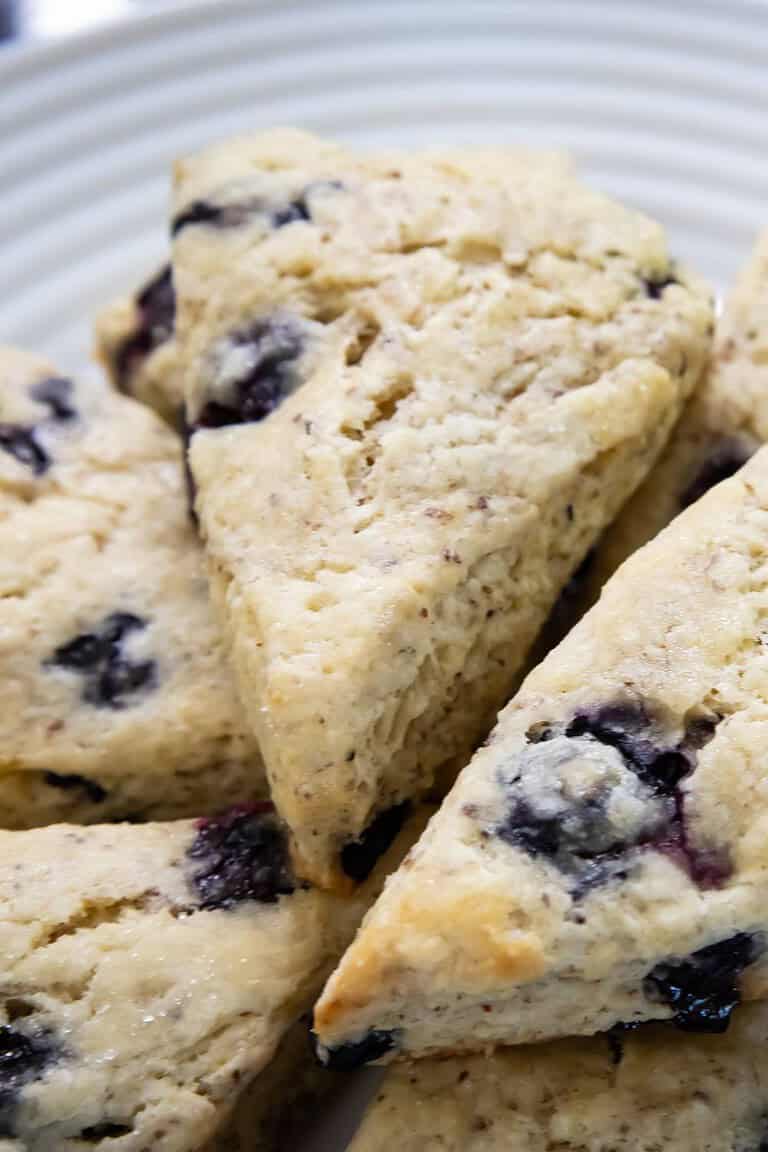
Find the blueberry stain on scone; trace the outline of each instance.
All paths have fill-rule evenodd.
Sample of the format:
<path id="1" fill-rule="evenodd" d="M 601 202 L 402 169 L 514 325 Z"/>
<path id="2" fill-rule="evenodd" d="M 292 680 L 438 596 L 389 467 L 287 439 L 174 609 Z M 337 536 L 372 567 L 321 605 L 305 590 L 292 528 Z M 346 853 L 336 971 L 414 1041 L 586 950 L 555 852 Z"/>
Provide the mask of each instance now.
<path id="1" fill-rule="evenodd" d="M 0 426 L 0 449 L 12 456 L 21 464 L 28 468 L 37 476 L 43 475 L 51 465 L 50 457 L 38 441 L 35 434 L 35 429 L 24 425 L 2 422 Z"/>
<path id="2" fill-rule="evenodd" d="M 676 277 L 671 270 L 666 272 L 643 278 L 643 283 L 646 295 L 652 299 L 660 299 L 665 289 L 672 285 L 678 285 L 680 282 Z"/>
<path id="3" fill-rule="evenodd" d="M 114 357 L 114 369 L 118 388 L 125 393 L 131 393 L 131 377 L 149 355 L 174 336 L 176 303 L 171 266 L 167 264 L 143 287 L 136 297 L 137 324 L 133 331 L 116 350 Z"/>
<path id="4" fill-rule="evenodd" d="M 128 653 L 131 634 L 143 631 L 148 623 L 134 613 L 118 612 L 107 616 L 94 631 L 85 632 L 57 648 L 46 665 L 78 674 L 83 678 L 82 699 L 95 707 L 106 707 L 117 710 L 129 707 L 136 695 L 154 688 L 157 678 L 157 666 L 154 660 L 133 660 Z"/>
<path id="5" fill-rule="evenodd" d="M 588 736 L 604 745 L 616 748 L 638 777 L 661 794 L 672 795 L 679 782 L 691 769 L 690 759 L 677 747 L 661 746 L 655 732 L 656 726 L 646 706 L 638 702 L 629 701 L 612 703 L 576 714 L 566 728 L 566 737 Z"/>
<path id="6" fill-rule="evenodd" d="M 218 428 L 231 425 L 261 421 L 279 406 L 285 398 L 301 385 L 297 364 L 304 350 L 304 339 L 297 322 L 289 316 L 261 318 L 248 326 L 237 330 L 216 346 L 212 353 L 210 370 L 211 378 L 207 394 L 195 423 L 195 428 Z"/>
<path id="7" fill-rule="evenodd" d="M 45 475 L 51 464 L 50 455 L 39 441 L 39 426 L 48 423 L 65 423 L 77 419 L 77 413 L 72 403 L 73 384 L 69 379 L 57 377 L 51 377 L 38 381 L 29 388 L 29 397 L 49 410 L 48 418 L 40 421 L 36 424 L 27 424 L 0 422 L 0 450 L 5 451 L 37 476 Z"/>
<path id="8" fill-rule="evenodd" d="M 398 1048 L 397 1032 L 393 1030 L 372 1029 L 359 1041 L 347 1043 L 325 1050 L 322 1056 L 322 1061 L 327 1067 L 345 1071 L 354 1069 L 366 1064 L 371 1063 Z"/>
<path id="9" fill-rule="evenodd" d="M 25 1086 L 40 1078 L 61 1057 L 61 1048 L 49 1031 L 35 1027 L 26 1021 L 23 1026 L 19 1024 L 7 1024 L 0 1026 L 0 1137 L 11 1139 L 15 1136 L 15 1115 L 20 1095 Z"/>
<path id="10" fill-rule="evenodd" d="M 47 770 L 44 774 L 45 783 L 50 787 L 65 791 L 78 793 L 86 798 L 90 803 L 97 804 L 102 803 L 108 796 L 107 790 L 96 781 L 78 774 L 62 774 Z"/>
<path id="11" fill-rule="evenodd" d="M 358 883 L 366 879 L 379 859 L 388 849 L 401 829 L 410 809 L 410 805 L 406 802 L 392 807 L 379 814 L 367 827 L 358 839 L 345 845 L 341 853 L 342 868 L 346 875 Z"/>
<path id="12" fill-rule="evenodd" d="M 680 498 L 681 511 L 694 503 L 716 485 L 734 475 L 745 464 L 752 454 L 745 446 L 729 440 L 715 448 Z"/>
<path id="13" fill-rule="evenodd" d="M 312 222 L 310 199 L 318 191 L 340 191 L 343 186 L 339 180 L 313 181 L 294 197 L 281 201 L 261 195 L 253 196 L 240 201 L 218 204 L 214 201 L 200 200 L 193 201 L 172 220 L 171 235 L 173 239 L 188 226 L 205 226 L 221 230 L 235 229 L 244 225 L 257 216 L 264 217 L 272 228 L 279 229 L 291 223 L 301 221 Z"/>
<path id="14" fill-rule="evenodd" d="M 679 1029 L 692 1032 L 721 1033 L 726 1031 L 733 1011 L 741 1001 L 740 982 L 744 971 L 758 959 L 764 949 L 758 937 L 745 933 L 739 934 L 706 947 L 683 959 L 675 959 L 657 964 L 645 978 L 644 991 L 649 999 L 669 1006 L 674 1012 L 673 1022 Z"/>
<path id="15" fill-rule="evenodd" d="M 132 1124 L 110 1121 L 103 1121 L 97 1124 L 87 1127 L 78 1134 L 78 1139 L 86 1143 L 96 1144 L 104 1140 L 112 1139 L 129 1134 L 135 1130 Z"/>
<path id="16" fill-rule="evenodd" d="M 573 900 L 580 900 L 599 885 L 625 879 L 641 858 L 641 851 L 655 850 L 669 857 L 704 889 L 725 884 L 731 873 L 730 857 L 724 847 L 699 845 L 692 838 L 684 810 L 685 796 L 680 784 L 695 770 L 697 752 L 713 737 L 718 717 L 702 714 L 691 719 L 681 740 L 665 739 L 664 725 L 654 709 L 645 703 L 626 699 L 576 713 L 568 723 L 534 725 L 527 733 L 527 744 L 499 777 L 507 800 L 505 816 L 492 830 L 504 841 L 552 864 L 567 878 Z"/>
<path id="17" fill-rule="evenodd" d="M 74 387 L 71 380 L 61 377 L 49 377 L 38 382 L 30 388 L 30 395 L 33 400 L 45 406 L 49 409 L 51 419 L 60 422 L 69 422 L 77 418 L 77 411 L 72 402 Z"/>
<path id="18" fill-rule="evenodd" d="M 229 909 L 239 903 L 253 900 L 265 903 L 275 903 L 283 895 L 290 895 L 298 886 L 291 869 L 286 839 L 270 803 L 256 805 L 235 807 L 216 817 L 202 819 L 198 824 L 196 836 L 187 853 L 191 866 L 190 878 L 201 909 Z"/>

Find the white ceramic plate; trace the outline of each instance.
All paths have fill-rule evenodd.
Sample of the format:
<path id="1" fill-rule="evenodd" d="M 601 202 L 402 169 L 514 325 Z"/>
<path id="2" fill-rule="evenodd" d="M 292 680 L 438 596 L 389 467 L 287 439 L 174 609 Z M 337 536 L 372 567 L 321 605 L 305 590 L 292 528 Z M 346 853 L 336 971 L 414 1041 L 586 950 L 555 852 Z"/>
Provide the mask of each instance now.
<path id="1" fill-rule="evenodd" d="M 0 53 L 0 340 L 20 342 L 58 357 L 63 368 L 76 371 L 88 359 L 90 316 L 107 297 L 144 275 L 163 251 L 168 166 L 173 156 L 218 136 L 268 125 L 296 123 L 363 145 L 513 142 L 571 148 L 595 183 L 658 216 L 670 227 L 673 250 L 724 287 L 760 223 L 768 220 L 768 4 L 763 0 L 490 0 L 223 0 L 110 27 L 89 38 Z"/>
<path id="2" fill-rule="evenodd" d="M 104 301 L 142 278 L 164 254 L 168 166 L 173 157 L 222 135 L 278 124 L 299 124 L 361 145 L 519 144 L 570 149 L 596 184 L 659 217 L 670 229 L 673 251 L 724 288 L 759 226 L 768 220 L 768 3 L 760 0 L 238 0 L 170 10 L 79 40 L 0 53 L 0 341 L 17 342 L 53 356 L 65 371 L 87 366 L 91 318 Z M 339 1149 L 345 1124 L 337 1111 L 328 1134 L 312 1138 L 312 1149 Z"/>

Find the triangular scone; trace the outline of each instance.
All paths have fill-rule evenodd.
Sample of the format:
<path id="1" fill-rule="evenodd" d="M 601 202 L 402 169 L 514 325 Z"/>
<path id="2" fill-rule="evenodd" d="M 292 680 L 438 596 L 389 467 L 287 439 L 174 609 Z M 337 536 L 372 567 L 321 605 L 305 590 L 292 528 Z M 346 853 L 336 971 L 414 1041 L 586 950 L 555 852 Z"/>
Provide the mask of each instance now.
<path id="1" fill-rule="evenodd" d="M 309 1007 L 325 974 L 350 937 L 380 879 L 375 875 L 348 900 L 301 885 L 291 871 L 285 839 L 268 805 L 235 808 L 208 820 L 142 825 L 53 826 L 28 832 L 0 832 L 0 952 L 3 970 L 0 997 L 0 1146 L 18 1152 L 67 1152 L 86 1148 L 122 1152 L 198 1152 L 226 1119 L 239 1094 L 267 1067 L 286 1031 Z M 272 1110 L 288 1079 L 283 1062 L 293 1062 L 296 1081 L 311 1050 L 306 1030 L 304 1051 L 294 1042 L 281 1056 L 281 1076 L 266 1075 Z M 257 1082 L 250 1088 L 249 1109 L 262 1120 Z"/>
<path id="2" fill-rule="evenodd" d="M 562 164 L 499 154 L 355 156 L 306 136 L 278 133 L 212 150 L 179 166 L 174 225 L 177 328 L 193 434 L 190 455 L 215 596 L 224 619 L 243 698 L 260 739 L 276 804 L 292 831 L 299 869 L 323 885 L 342 882 L 344 849 L 380 814 L 428 788 L 440 765 L 467 759 L 513 688 L 526 651 L 574 567 L 647 472 L 699 374 L 708 350 L 711 316 L 707 298 L 672 271 L 658 226 L 582 188 Z"/>
<path id="3" fill-rule="evenodd" d="M 665 527 L 676 515 L 710 488 L 739 469 L 761 444 L 768 441 L 768 230 L 759 237 L 748 260 L 725 299 L 724 311 L 716 323 L 712 362 L 684 410 L 656 466 L 587 556 L 566 586 L 529 656 L 529 667 L 533 667 L 553 648 L 598 598 L 601 588 L 625 559 Z"/>
<path id="4" fill-rule="evenodd" d="M 596 598 L 602 585 L 623 560 L 663 528 L 671 519 L 711 487 L 740 468 L 759 446 L 768 440 L 768 229 L 760 235 L 748 261 L 725 300 L 724 312 L 717 322 L 712 365 L 683 414 L 656 468 L 635 494 L 603 538 L 587 573 L 592 598 Z"/>
<path id="5" fill-rule="evenodd" d="M 73 382 L 36 357 L 5 348 L 0 355 L 0 827 L 25 827 L 65 819 L 75 822 L 198 813 L 264 794 L 266 783 L 255 739 L 244 719 L 210 606 L 202 551 L 188 515 L 178 438 L 148 409 L 101 386 Z"/>
<path id="6" fill-rule="evenodd" d="M 183 388 L 175 338 L 175 296 L 170 265 L 165 264 L 132 295 L 115 301 L 97 317 L 95 328 L 95 353 L 113 386 L 118 390 L 152 407 L 166 420 L 174 426 L 178 425 L 183 408 Z"/>
<path id="7" fill-rule="evenodd" d="M 323 993 L 314 1017 L 321 1042 L 345 1063 L 356 1053 L 363 1060 L 399 1049 L 420 1053 L 593 1032 L 650 1018 L 673 1019 L 684 1029 L 723 1029 L 738 998 L 765 998 L 768 931 L 768 663 L 765 641 L 768 606 L 768 448 L 762 448 L 737 475 L 713 489 L 618 569 L 595 606 L 525 682 L 404 865 L 391 880 Z"/>
<path id="8" fill-rule="evenodd" d="M 653 1025 L 636 1033 L 501 1050 L 492 1055 L 402 1063 L 389 1070 L 348 1152 L 505 1152 L 687 1152 L 759 1152 L 764 1149 L 768 1103 L 768 1011 L 762 1006 L 740 1009 L 727 1037 L 689 1037 Z"/>

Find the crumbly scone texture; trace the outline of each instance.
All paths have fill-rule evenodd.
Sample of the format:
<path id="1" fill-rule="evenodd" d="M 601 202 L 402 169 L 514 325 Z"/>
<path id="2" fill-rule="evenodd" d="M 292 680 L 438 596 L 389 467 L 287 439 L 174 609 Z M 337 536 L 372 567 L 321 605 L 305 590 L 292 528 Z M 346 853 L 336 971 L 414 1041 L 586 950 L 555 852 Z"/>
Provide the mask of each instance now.
<path id="1" fill-rule="evenodd" d="M 101 385 L 72 382 L 36 357 L 8 348 L 0 349 L 0 674 L 3 702 L 0 712 L 0 825 L 13 828 L 63 821 L 93 822 L 128 816 L 145 818 L 209 812 L 264 793 L 266 783 L 256 741 L 245 722 L 210 604 L 203 554 L 188 515 L 178 438 L 149 410 Z"/>
<path id="2" fill-rule="evenodd" d="M 436 770 L 450 760 L 465 762 L 509 695 L 527 649 L 570 573 L 650 467 L 700 373 L 708 351 L 711 314 L 706 295 L 670 270 L 662 232 L 655 224 L 582 188 L 562 161 L 501 154 L 355 156 L 327 143 L 293 133 L 275 133 L 212 150 L 179 165 L 173 228 L 177 319 L 192 437 L 190 457 L 216 601 L 221 609 L 243 698 L 258 733 L 276 803 L 292 831 L 299 869 L 320 884 L 340 883 L 339 852 L 383 810 L 429 788 Z"/>
<path id="3" fill-rule="evenodd" d="M 602 539 L 587 573 L 587 607 L 597 596 L 602 586 L 623 560 L 664 528 L 680 511 L 712 486 L 738 469 L 768 438 L 768 229 L 758 237 L 754 249 L 726 299 L 723 313 L 717 322 L 712 364 L 685 410 L 656 468 L 633 496 Z"/>
<path id="4" fill-rule="evenodd" d="M 551 1045 L 500 1050 L 493 1055 L 404 1063 L 390 1069 L 351 1146 L 350 1152 L 510 1152 L 712 1152 L 756 1152 L 765 1146 L 768 1074 L 764 1048 L 768 1039 L 768 1015 L 764 1007 L 741 1009 L 726 1037 L 688 1037 L 655 1027 L 621 1037 L 562 1041 Z"/>
<path id="5" fill-rule="evenodd" d="M 285 1031 L 309 1005 L 325 973 L 360 920 L 365 892 L 348 900 L 297 885 L 287 863 L 287 847 L 269 813 L 239 809 L 215 820 L 161 824 L 76 827 L 61 824 L 27 832 L 0 832 L 0 952 L 4 960 L 0 1001 L 0 1147 L 6 1152 L 66 1152 L 89 1149 L 117 1152 L 191 1152 L 205 1147 L 237 1096 L 269 1063 Z M 266 1074 L 272 1109 L 282 1082 Z M 295 1043 L 285 1056 L 289 1063 L 298 1055 Z M 251 1108 L 259 1089 L 249 1088 Z"/>
<path id="6" fill-rule="evenodd" d="M 525 682 L 401 869 L 394 876 L 329 982 L 316 1009 L 315 1024 L 321 1043 L 349 1063 L 351 1045 L 364 1059 L 401 1050 L 424 1053 L 598 1032 L 618 1023 L 667 1018 L 690 1030 L 722 1030 L 737 1000 L 765 998 L 768 919 L 768 789 L 763 748 L 768 727 L 768 662 L 764 640 L 768 600 L 768 448 L 762 448 L 737 475 L 714 488 L 618 569 L 595 606 Z"/>
<path id="7" fill-rule="evenodd" d="M 175 338 L 175 298 L 170 265 L 164 265 L 144 284 L 131 295 L 121 297 L 106 307 L 97 317 L 95 325 L 95 354 L 113 387 L 156 410 L 173 428 L 178 426 L 184 403 L 180 365 Z"/>

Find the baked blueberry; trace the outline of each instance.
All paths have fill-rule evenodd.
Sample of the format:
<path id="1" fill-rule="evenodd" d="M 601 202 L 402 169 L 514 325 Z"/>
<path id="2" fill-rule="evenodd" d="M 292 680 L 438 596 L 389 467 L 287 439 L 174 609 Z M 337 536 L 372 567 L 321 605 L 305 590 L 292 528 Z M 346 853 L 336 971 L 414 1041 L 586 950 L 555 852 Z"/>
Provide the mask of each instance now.
<path id="1" fill-rule="evenodd" d="M 93 780 L 78 774 L 61 774 L 48 771 L 44 773 L 45 782 L 51 787 L 67 791 L 81 791 L 91 803 L 102 803 L 106 798 L 108 793 L 100 784 Z"/>
<path id="2" fill-rule="evenodd" d="M 666 826 L 668 801 L 655 796 L 624 769 L 613 771 L 608 765 L 603 779 L 593 785 L 591 791 L 570 788 L 564 779 L 558 778 L 557 767 L 567 765 L 566 750 L 570 749 L 573 760 L 580 755 L 576 742 L 561 739 L 557 743 L 558 763 L 546 781 L 542 774 L 548 770 L 541 751 L 528 765 L 530 773 L 505 786 L 510 795 L 510 803 L 504 818 L 495 828 L 496 834 L 504 841 L 522 849 L 535 858 L 544 858 L 566 876 L 573 901 L 580 901 L 593 889 L 614 880 L 624 879 L 633 863 L 632 850 L 644 844 L 661 828 Z"/>
<path id="3" fill-rule="evenodd" d="M 112 1139 L 129 1134 L 134 1130 L 131 1124 L 109 1121 L 104 1121 L 84 1129 L 79 1133 L 78 1139 L 86 1143 L 99 1143 L 103 1140 Z"/>
<path id="4" fill-rule="evenodd" d="M 241 423 L 258 422 L 270 414 L 301 382 L 296 364 L 303 351 L 303 339 L 296 323 L 288 318 L 267 317 L 256 321 L 248 327 L 236 331 L 216 349 L 215 356 L 214 377 L 206 400 L 196 422 L 196 427 L 215 428 Z"/>
<path id="5" fill-rule="evenodd" d="M 351 1070 L 376 1060 L 398 1047 L 397 1032 L 390 1030 L 372 1029 L 360 1041 L 345 1044 L 326 1050 L 322 1061 L 332 1069 Z"/>
<path id="6" fill-rule="evenodd" d="M 734 936 L 704 948 L 683 959 L 669 961 L 656 965 L 645 978 L 644 990 L 649 999 L 669 1005 L 674 1011 L 674 1023 L 680 1029 L 693 1032 L 721 1033 L 726 1031 L 734 1008 L 740 1003 L 741 997 L 739 986 L 742 974 L 759 956 L 764 948 L 757 938 L 746 933 L 739 933 Z"/>
<path id="7" fill-rule="evenodd" d="M 71 380 L 61 377 L 50 377 L 33 385 L 30 390 L 30 396 L 36 401 L 48 407 L 51 414 L 51 419 L 62 422 L 68 422 L 77 418 L 77 413 L 72 404 L 73 385 Z"/>
<path id="8" fill-rule="evenodd" d="M 733 442 L 727 442 L 718 446 L 703 465 L 680 499 L 680 506 L 682 510 L 694 503 L 713 487 L 736 473 L 747 461 L 751 454 L 744 446 Z"/>
<path id="9" fill-rule="evenodd" d="M 265 206 L 263 198 L 253 198 L 242 202 L 219 205 L 212 202 L 201 200 L 194 201 L 185 209 L 176 215 L 171 224 L 171 235 L 174 239 L 183 229 L 189 226 L 203 225 L 223 229 L 239 227 L 255 214 L 264 212 Z"/>
<path id="10" fill-rule="evenodd" d="M 344 846 L 341 853 L 342 868 L 346 875 L 358 882 L 367 878 L 378 860 L 390 846 L 401 829 L 410 809 L 410 805 L 406 802 L 392 807 L 379 814 L 368 826 L 358 839 Z"/>
<path id="11" fill-rule="evenodd" d="M 154 660 L 133 661 L 123 651 L 123 641 L 130 633 L 146 628 L 146 621 L 132 613 L 120 612 L 107 616 L 96 631 L 82 634 L 56 649 L 48 664 L 82 674 L 84 678 L 82 696 L 86 702 L 97 707 L 109 707 L 116 710 L 129 706 L 126 697 L 153 686 L 156 680 L 156 664 Z"/>
<path id="12" fill-rule="evenodd" d="M 14 1138 L 14 1115 L 20 1092 L 25 1085 L 32 1082 L 57 1060 L 60 1054 L 60 1048 L 48 1031 L 25 1026 L 7 1024 L 0 1026 L 0 1137 Z"/>
<path id="13" fill-rule="evenodd" d="M 680 281 L 670 272 L 669 273 L 644 278 L 643 282 L 647 296 L 653 299 L 659 299 L 668 286 L 680 284 Z"/>
<path id="14" fill-rule="evenodd" d="M 654 723 L 644 704 L 626 701 L 607 704 L 590 711 L 576 714 L 566 729 L 566 736 L 590 736 L 601 743 L 618 749 L 627 763 L 641 779 L 663 794 L 672 794 L 679 781 L 691 770 L 691 762 L 677 748 L 658 746 Z"/>
<path id="15" fill-rule="evenodd" d="M 20 424 L 0 423 L 0 450 L 7 452 L 28 468 L 36 475 L 43 475 L 50 466 L 50 458 L 37 440 L 35 434 L 35 429 Z"/>
<path id="16" fill-rule="evenodd" d="M 171 265 L 167 264 L 141 289 L 136 298 L 138 321 L 135 330 L 124 341 L 115 352 L 115 375 L 118 387 L 124 392 L 130 392 L 130 378 L 144 359 L 173 336 L 175 328 L 175 314 L 176 304 Z"/>
<path id="17" fill-rule="evenodd" d="M 244 901 L 255 900 L 271 904 L 295 890 L 296 884 L 291 869 L 285 836 L 277 821 L 272 804 L 265 803 L 246 807 L 235 807 L 217 817 L 204 819 L 199 822 L 197 834 L 187 854 L 192 863 L 191 881 L 199 899 L 199 907 L 206 909 L 229 908 Z"/>
<path id="18" fill-rule="evenodd" d="M 297 221 L 311 221 L 311 210 L 307 199 L 318 190 L 338 190 L 343 187 L 340 181 L 327 180 L 310 183 L 296 198 L 276 203 L 263 196 L 255 196 L 239 202 L 220 204 L 203 200 L 195 200 L 172 220 L 171 235 L 174 239 L 185 227 L 201 225 L 224 230 L 240 227 L 257 214 L 267 216 L 272 227 L 276 229 Z"/>
<path id="19" fill-rule="evenodd" d="M 311 221 L 310 211 L 305 198 L 303 195 L 273 210 L 270 219 L 274 228 L 280 228 L 290 223 L 298 221 Z"/>
<path id="20" fill-rule="evenodd" d="M 597 886 L 626 877 L 638 858 L 638 851 L 653 849 L 673 859 L 702 889 L 723 885 L 731 874 L 730 854 L 722 847 L 697 844 L 692 840 L 685 814 L 685 794 L 680 783 L 695 769 L 697 752 L 712 738 L 720 718 L 703 714 L 690 718 L 682 740 L 675 742 L 663 738 L 664 725 L 653 707 L 642 701 L 616 701 L 577 713 L 567 724 L 538 723 L 527 732 L 529 749 L 519 757 L 512 780 L 501 776 L 510 801 L 506 816 L 494 831 L 503 839 L 527 851 L 532 856 L 544 856 L 569 878 L 572 897 L 577 901 Z M 569 763 L 586 756 L 594 764 L 594 744 L 613 749 L 621 756 L 622 768 L 610 770 L 607 760 L 601 778 L 591 791 L 566 785 Z"/>

